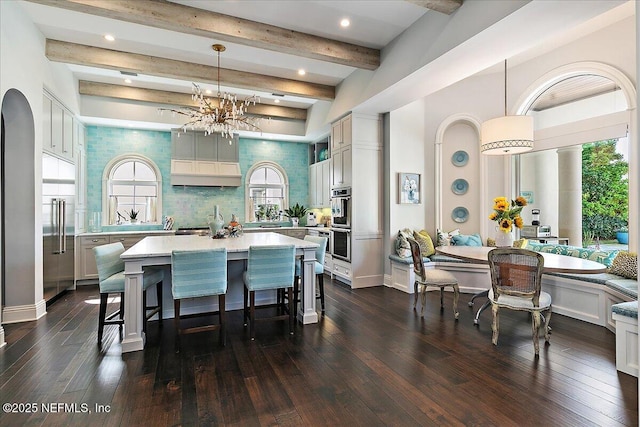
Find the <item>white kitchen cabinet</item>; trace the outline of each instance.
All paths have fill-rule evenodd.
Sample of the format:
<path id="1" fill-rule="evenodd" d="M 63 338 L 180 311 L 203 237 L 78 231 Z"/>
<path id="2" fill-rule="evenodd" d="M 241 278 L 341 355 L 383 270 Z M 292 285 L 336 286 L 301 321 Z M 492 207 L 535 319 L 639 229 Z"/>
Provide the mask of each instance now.
<path id="1" fill-rule="evenodd" d="M 331 184 L 330 179 L 330 160 L 326 160 L 321 162 L 313 164 L 309 166 L 309 203 L 312 208 L 326 208 L 330 206 L 330 188 Z"/>
<path id="2" fill-rule="evenodd" d="M 309 188 L 308 194 L 309 192 L 309 205 L 313 208 L 317 207 L 318 200 L 317 195 L 317 189 L 316 185 L 317 181 L 317 173 L 318 169 L 317 164 L 313 164 L 309 166 L 308 182 Z"/>
<path id="3" fill-rule="evenodd" d="M 332 124 L 331 135 L 331 151 L 343 149 L 341 148 L 351 145 L 352 141 L 352 117 L 353 116 L 349 115 Z"/>
<path id="4" fill-rule="evenodd" d="M 331 162 L 331 188 L 351 187 L 351 231 L 350 235 L 351 255 L 350 262 L 337 259 L 333 259 L 332 273 L 353 288 L 378 286 L 384 283 L 383 210 L 382 120 L 379 115 L 353 113 L 338 121 L 339 126 L 332 125 L 332 134 L 337 134 L 339 128 L 340 138 L 336 144 L 332 143 Z"/>
<path id="5" fill-rule="evenodd" d="M 75 154 L 74 149 L 74 127 L 73 118 L 72 114 L 67 111 L 63 109 L 63 132 L 61 152 L 62 156 L 68 159 L 74 159 Z"/>
<path id="6" fill-rule="evenodd" d="M 128 249 L 141 240 L 149 234 L 143 233 L 137 234 L 126 233 L 128 234 L 102 234 L 79 236 L 76 254 L 76 281 L 91 280 L 95 282 L 98 278 L 98 274 L 95 257 L 93 251 L 95 247 L 110 243 L 121 242 L 126 249 Z"/>
<path id="7" fill-rule="evenodd" d="M 351 146 L 346 146 L 339 150 L 332 152 L 331 163 L 331 187 L 334 188 L 351 186 L 352 178 L 352 150 Z"/>
<path id="8" fill-rule="evenodd" d="M 172 130 L 172 160 L 190 160 L 228 162 L 239 162 L 239 140 L 238 135 L 234 137 L 229 145 L 229 139 L 216 133 L 207 135 L 202 132 L 185 131 Z"/>
<path id="9" fill-rule="evenodd" d="M 54 155 L 74 162 L 75 158 L 75 141 L 74 118 L 72 113 L 67 110 L 64 106 L 45 93 L 43 96 L 43 115 L 42 119 L 43 125 L 43 150 Z"/>
<path id="10" fill-rule="evenodd" d="M 79 245 L 77 245 L 76 258 L 79 262 L 76 262 L 76 280 L 98 279 L 98 272 L 95 257 L 93 252 L 93 248 L 99 246 L 109 243 L 109 236 L 88 236 L 79 238 Z"/>

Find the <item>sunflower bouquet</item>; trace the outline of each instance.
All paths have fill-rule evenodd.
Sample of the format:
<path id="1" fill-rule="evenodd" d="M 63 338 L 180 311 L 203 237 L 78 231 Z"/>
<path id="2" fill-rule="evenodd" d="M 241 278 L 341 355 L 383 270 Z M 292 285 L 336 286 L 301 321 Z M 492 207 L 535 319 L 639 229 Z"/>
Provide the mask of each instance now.
<path id="1" fill-rule="evenodd" d="M 506 197 L 498 197 L 494 199 L 493 212 L 489 215 L 489 219 L 498 223 L 499 230 L 506 233 L 511 232 L 514 225 L 518 228 L 522 228 L 523 224 L 523 220 L 520 214 L 523 208 L 527 203 L 526 199 L 522 197 L 518 197 L 510 202 Z"/>

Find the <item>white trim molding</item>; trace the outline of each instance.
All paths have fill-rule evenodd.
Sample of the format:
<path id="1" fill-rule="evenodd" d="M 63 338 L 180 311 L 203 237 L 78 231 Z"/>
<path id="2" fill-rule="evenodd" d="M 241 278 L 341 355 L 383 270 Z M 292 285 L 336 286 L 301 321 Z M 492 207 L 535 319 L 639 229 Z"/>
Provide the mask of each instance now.
<path id="1" fill-rule="evenodd" d="M 46 301 L 42 298 L 38 303 L 34 304 L 15 306 L 8 306 L 3 308 L 2 315 L 2 320 L 4 324 L 17 323 L 37 320 L 46 314 Z"/>

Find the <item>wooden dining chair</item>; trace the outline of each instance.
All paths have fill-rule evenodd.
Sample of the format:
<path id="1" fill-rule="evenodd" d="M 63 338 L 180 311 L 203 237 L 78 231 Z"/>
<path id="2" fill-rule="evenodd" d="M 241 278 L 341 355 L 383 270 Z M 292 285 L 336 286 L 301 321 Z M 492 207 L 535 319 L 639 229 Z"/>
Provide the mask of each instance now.
<path id="1" fill-rule="evenodd" d="M 272 245 L 268 246 L 250 246 L 248 256 L 247 269 L 243 275 L 244 285 L 244 313 L 245 327 L 248 319 L 251 340 L 255 340 L 255 321 L 288 319 L 290 334 L 294 334 L 294 309 L 293 286 L 295 267 L 295 245 Z M 256 319 L 255 291 L 279 290 L 286 289 L 288 301 L 288 314 L 278 315 Z M 278 307 L 278 304 L 267 304 L 257 308 Z"/>
<path id="2" fill-rule="evenodd" d="M 426 302 L 426 291 L 429 286 L 440 288 L 440 300 L 441 310 L 444 310 L 443 296 L 445 287 L 451 286 L 454 292 L 453 305 L 454 316 L 456 320 L 459 318 L 458 306 L 459 294 L 459 288 L 457 279 L 450 273 L 446 271 L 438 269 L 431 269 L 427 271 L 424 266 L 421 251 L 419 245 L 415 239 L 411 238 L 407 238 L 410 245 L 415 276 L 414 289 L 414 310 L 416 309 L 419 293 L 421 297 L 421 316 L 424 317 L 424 309 Z"/>
<path id="3" fill-rule="evenodd" d="M 493 330 L 492 343 L 497 346 L 499 331 L 499 309 L 505 308 L 530 312 L 532 316 L 532 332 L 535 355 L 539 356 L 539 331 L 541 324 L 542 313 L 546 311 L 544 328 L 545 342 L 549 345 L 549 325 L 552 309 L 552 300 L 549 294 L 541 290 L 541 279 L 544 266 L 544 257 L 539 253 L 523 249 L 511 248 L 492 249 L 488 254 L 488 258 L 491 277 L 492 287 L 489 291 L 488 297 L 491 302 L 493 315 L 492 330 Z"/>
<path id="4" fill-rule="evenodd" d="M 211 330 L 220 330 L 219 339 L 221 345 L 226 346 L 225 300 L 227 289 L 227 248 L 217 248 L 204 250 L 174 250 L 171 255 L 172 265 L 172 293 L 174 301 L 174 321 L 176 332 L 176 352 L 180 347 L 180 335 Z M 218 296 L 218 306 L 219 324 L 182 328 L 180 326 L 181 299 L 207 297 Z M 211 315 L 210 311 L 201 315 Z"/>
<path id="5" fill-rule="evenodd" d="M 121 340 L 124 321 L 124 296 L 125 286 L 124 263 L 120 256 L 125 250 L 121 242 L 93 247 L 98 272 L 100 293 L 100 301 L 98 331 L 98 344 L 101 345 L 103 336 L 104 325 L 118 324 Z M 146 332 L 147 320 L 156 314 L 162 323 L 162 284 L 164 277 L 163 269 L 150 268 L 144 271 L 143 280 L 143 305 L 144 309 L 143 322 L 143 331 Z M 120 294 L 120 308 L 109 315 L 106 314 L 109 294 L 116 294 Z M 157 305 L 147 306 L 147 289 L 156 284 Z"/>

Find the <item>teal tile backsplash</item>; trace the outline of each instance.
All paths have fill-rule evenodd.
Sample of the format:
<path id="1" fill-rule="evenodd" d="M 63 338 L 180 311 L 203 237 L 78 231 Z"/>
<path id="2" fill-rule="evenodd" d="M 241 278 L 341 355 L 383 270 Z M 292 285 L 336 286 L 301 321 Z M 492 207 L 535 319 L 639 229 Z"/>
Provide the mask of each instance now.
<path id="1" fill-rule="evenodd" d="M 174 228 L 206 225 L 206 217 L 213 212 L 213 207 L 218 204 L 226 222 L 231 219 L 231 214 L 237 214 L 241 222 L 245 222 L 245 174 L 257 161 L 272 161 L 278 163 L 286 171 L 289 181 L 289 201 L 293 204 L 298 203 L 308 205 L 308 144 L 268 140 L 257 140 L 241 138 L 239 142 L 239 159 L 243 177 L 241 187 L 193 187 L 171 186 L 170 181 L 171 149 L 171 133 L 164 131 L 152 131 L 96 126 L 88 126 L 86 143 L 87 163 L 87 199 L 89 212 L 102 210 L 102 177 L 106 166 L 113 158 L 129 153 L 142 155 L 152 160 L 158 167 L 162 175 L 162 215 L 173 215 L 175 220 Z"/>

